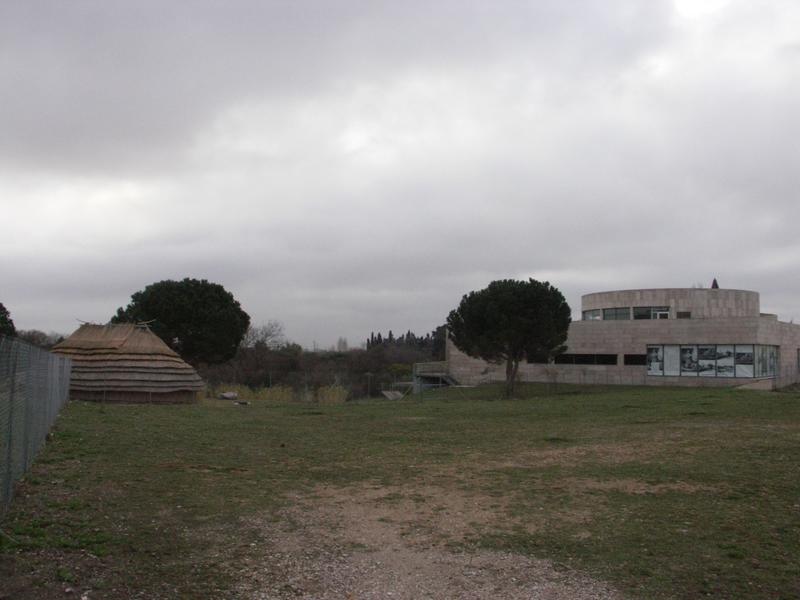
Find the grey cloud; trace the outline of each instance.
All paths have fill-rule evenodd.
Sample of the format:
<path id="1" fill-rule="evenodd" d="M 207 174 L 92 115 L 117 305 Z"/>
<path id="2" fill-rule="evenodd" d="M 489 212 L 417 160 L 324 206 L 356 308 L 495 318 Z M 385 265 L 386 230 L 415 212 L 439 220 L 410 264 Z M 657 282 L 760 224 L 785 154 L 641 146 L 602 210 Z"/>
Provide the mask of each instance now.
<path id="1" fill-rule="evenodd" d="M 5 162 L 31 168 L 76 166 L 89 172 L 124 172 L 130 169 L 163 169 L 191 145 L 196 135 L 227 107 L 254 98 L 297 100 L 337 86 L 351 86 L 360 81 L 381 81 L 403 72 L 425 69 L 444 73 L 489 68 L 499 63 L 529 63 L 531 72 L 539 68 L 588 74 L 596 65 L 626 63 L 667 34 L 664 2 L 641 3 L 629 1 L 613 4 L 593 0 L 576 7 L 562 2 L 512 2 L 493 5 L 450 1 L 414 4 L 391 2 L 136 2 L 6 2 L 0 8 L 0 115 L 0 154 Z"/>
<path id="2" fill-rule="evenodd" d="M 595 2 L 276 3 L 3 3 L 0 10 L 0 204 L 11 218 L 0 222 L 0 297 L 20 327 L 67 330 L 76 318 L 104 320 L 146 284 L 165 278 L 204 277 L 226 285 L 257 322 L 282 319 L 290 338 L 327 345 L 343 334 L 354 344 L 374 330 L 429 330 L 442 322 L 464 293 L 502 277 L 544 277 L 564 291 L 577 316 L 581 294 L 604 289 L 691 285 L 718 277 L 723 286 L 761 290 L 763 308 L 791 319 L 800 285 L 795 266 L 798 176 L 796 55 L 787 36 L 749 56 L 730 41 L 745 34 L 768 40 L 775 21 L 792 16 L 746 12 L 736 1 L 702 27 L 681 22 L 667 2 Z"/>

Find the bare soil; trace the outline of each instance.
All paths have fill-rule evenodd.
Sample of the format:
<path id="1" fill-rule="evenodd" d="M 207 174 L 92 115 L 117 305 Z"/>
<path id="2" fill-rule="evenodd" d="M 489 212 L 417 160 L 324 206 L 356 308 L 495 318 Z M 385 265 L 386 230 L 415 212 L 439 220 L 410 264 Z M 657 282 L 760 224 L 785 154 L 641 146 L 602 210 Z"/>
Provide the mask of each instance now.
<path id="1" fill-rule="evenodd" d="M 309 496 L 296 496 L 280 522 L 254 520 L 246 524 L 262 528 L 265 544 L 262 562 L 254 560 L 240 566 L 237 578 L 241 583 L 238 590 L 242 597 L 254 600 L 279 598 L 338 599 L 342 598 L 373 599 L 397 598 L 476 599 L 490 598 L 566 600 L 619 599 L 622 595 L 606 584 L 548 561 L 501 552 L 466 550 L 465 541 L 504 514 L 502 499 L 468 495 L 457 490 L 431 486 L 383 487 L 356 486 L 347 488 L 319 487 Z"/>

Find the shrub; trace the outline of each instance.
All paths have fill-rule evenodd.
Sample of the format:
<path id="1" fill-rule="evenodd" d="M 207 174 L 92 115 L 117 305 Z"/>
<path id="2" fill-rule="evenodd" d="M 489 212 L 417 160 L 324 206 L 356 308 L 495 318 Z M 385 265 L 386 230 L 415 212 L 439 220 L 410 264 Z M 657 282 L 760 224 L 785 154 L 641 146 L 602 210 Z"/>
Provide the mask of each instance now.
<path id="1" fill-rule="evenodd" d="M 348 390 L 341 385 L 333 384 L 334 385 L 324 386 L 317 389 L 316 394 L 317 402 L 320 404 L 340 404 L 346 402 L 348 395 Z"/>
<path id="2" fill-rule="evenodd" d="M 295 395 L 293 389 L 287 386 L 272 386 L 274 387 L 261 388 L 259 398 L 269 402 L 282 403 L 288 403 L 295 400 Z"/>

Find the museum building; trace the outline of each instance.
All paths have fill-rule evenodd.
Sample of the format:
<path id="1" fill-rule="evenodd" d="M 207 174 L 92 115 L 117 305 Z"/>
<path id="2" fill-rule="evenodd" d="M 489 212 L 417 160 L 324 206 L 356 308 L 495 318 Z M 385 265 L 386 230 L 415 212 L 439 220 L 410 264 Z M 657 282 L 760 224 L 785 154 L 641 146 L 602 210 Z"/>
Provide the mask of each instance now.
<path id="1" fill-rule="evenodd" d="M 800 359 L 800 325 L 779 321 L 776 315 L 760 313 L 760 295 L 753 291 L 710 288 L 671 288 L 613 291 L 587 294 L 582 297 L 582 320 L 571 322 L 565 352 L 548 364 L 530 362 L 520 365 L 519 376 L 522 381 L 651 385 L 742 386 L 770 389 L 798 382 Z M 466 356 L 447 339 L 447 373 L 453 380 L 465 385 L 504 380 L 504 367 Z"/>

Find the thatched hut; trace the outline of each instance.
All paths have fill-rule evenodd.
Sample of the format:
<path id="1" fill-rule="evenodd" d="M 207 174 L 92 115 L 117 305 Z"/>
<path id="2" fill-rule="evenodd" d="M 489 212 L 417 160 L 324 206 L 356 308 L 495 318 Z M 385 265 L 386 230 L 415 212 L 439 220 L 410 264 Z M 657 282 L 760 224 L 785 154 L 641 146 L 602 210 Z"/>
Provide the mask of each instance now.
<path id="1" fill-rule="evenodd" d="M 145 325 L 124 324 L 106 325 L 84 324 L 69 337 L 55 346 L 52 351 L 72 358 L 72 373 L 70 385 L 70 398 L 77 400 L 148 403 L 183 403 L 196 401 L 205 384 L 195 370 L 184 361 Z"/>

